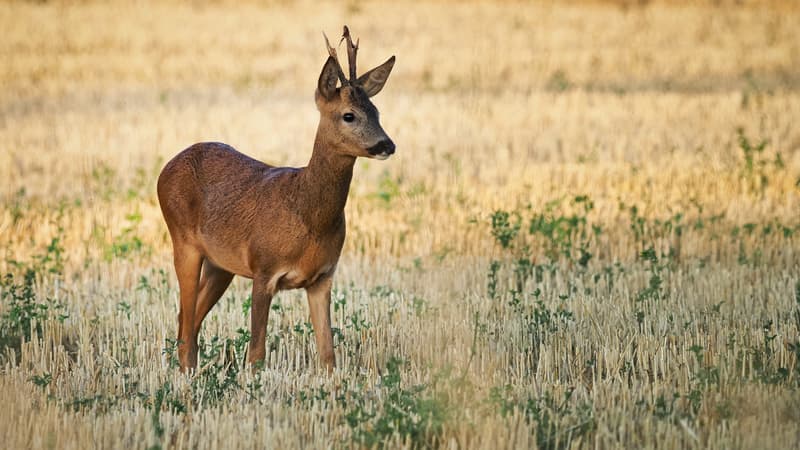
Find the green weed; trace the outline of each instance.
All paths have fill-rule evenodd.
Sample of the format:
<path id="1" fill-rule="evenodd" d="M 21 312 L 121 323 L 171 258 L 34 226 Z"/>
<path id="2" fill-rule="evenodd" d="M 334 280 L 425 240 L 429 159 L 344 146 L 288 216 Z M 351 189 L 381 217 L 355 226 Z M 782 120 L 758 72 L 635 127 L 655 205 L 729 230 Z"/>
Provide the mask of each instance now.
<path id="1" fill-rule="evenodd" d="M 107 245 L 104 250 L 104 257 L 106 261 L 110 261 L 115 258 L 126 258 L 139 253 L 148 253 L 152 250 L 147 246 L 136 233 L 142 218 L 141 214 L 137 211 L 126 216 L 128 225 L 122 229 L 121 233 L 112 239 L 111 244 Z"/>
<path id="2" fill-rule="evenodd" d="M 572 402 L 573 389 L 566 390 L 560 402 L 553 398 L 549 392 L 539 396 L 529 396 L 521 398 L 515 398 L 512 394 L 512 388 L 509 384 L 502 387 L 494 387 L 490 392 L 488 400 L 489 404 L 494 406 L 502 417 L 507 417 L 515 413 L 521 413 L 526 421 L 536 425 L 536 440 L 538 449 L 557 450 L 572 448 L 573 442 L 578 441 L 591 436 L 595 429 L 594 408 L 589 402 Z"/>
<path id="3" fill-rule="evenodd" d="M 438 436 L 447 417 L 445 405 L 428 393 L 426 385 L 420 385 L 407 387 L 402 384 L 401 367 L 405 364 L 402 360 L 391 357 L 381 378 L 379 396 L 385 400 L 380 404 L 376 404 L 372 398 L 361 390 L 350 392 L 347 398 L 341 400 L 346 406 L 345 420 L 351 431 L 351 437 L 354 442 L 368 448 L 384 448 L 388 440 L 396 435 L 411 444 L 412 448 L 430 448 L 438 445 Z"/>
<path id="4" fill-rule="evenodd" d="M 64 262 L 61 240 L 63 229 L 59 226 L 59 232 L 45 248 L 43 253 L 34 255 L 29 262 L 9 261 L 10 265 L 17 269 L 17 273 L 6 273 L 0 280 L 0 305 L 4 311 L 0 315 L 0 347 L 18 349 L 23 340 L 28 341 L 34 337 L 41 337 L 45 322 L 55 319 L 63 323 L 69 316 L 64 304 L 46 296 L 42 299 L 37 293 L 38 280 L 46 276 L 60 276 Z"/>
<path id="5" fill-rule="evenodd" d="M 765 149 L 769 143 L 768 139 L 763 139 L 756 143 L 752 142 L 745 134 L 742 127 L 736 129 L 738 145 L 742 153 L 742 163 L 740 169 L 740 176 L 748 189 L 752 192 L 762 195 L 769 183 L 769 178 L 770 172 L 782 170 L 785 166 L 780 152 L 776 152 L 771 160 L 765 153 Z"/>
<path id="6" fill-rule="evenodd" d="M 521 220 L 518 213 L 513 214 L 502 210 L 496 210 L 491 216 L 491 231 L 496 241 L 500 244 L 503 249 L 508 249 L 513 248 L 513 242 L 518 234 L 521 227 Z"/>

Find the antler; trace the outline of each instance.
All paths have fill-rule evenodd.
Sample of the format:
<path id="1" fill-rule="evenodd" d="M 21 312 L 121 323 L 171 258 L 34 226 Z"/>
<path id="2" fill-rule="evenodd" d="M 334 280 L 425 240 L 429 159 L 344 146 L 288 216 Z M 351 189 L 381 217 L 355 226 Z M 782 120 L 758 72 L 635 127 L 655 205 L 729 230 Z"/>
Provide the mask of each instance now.
<path id="1" fill-rule="evenodd" d="M 331 46 L 327 36 L 323 31 L 323 34 L 328 52 L 331 57 L 335 60 L 337 68 L 338 76 L 343 86 L 347 86 L 349 84 L 345 76 L 340 63 L 337 56 L 336 50 Z M 350 51 L 348 47 L 348 56 L 349 58 Z M 353 55 L 355 58 L 355 53 Z"/>
<path id="2" fill-rule="evenodd" d="M 357 79 L 356 64 L 356 58 L 358 47 L 360 40 L 356 41 L 355 45 L 354 45 L 348 28 L 345 24 L 343 31 L 342 39 L 347 41 L 347 50 L 349 67 L 350 81 L 351 83 L 355 83 Z"/>

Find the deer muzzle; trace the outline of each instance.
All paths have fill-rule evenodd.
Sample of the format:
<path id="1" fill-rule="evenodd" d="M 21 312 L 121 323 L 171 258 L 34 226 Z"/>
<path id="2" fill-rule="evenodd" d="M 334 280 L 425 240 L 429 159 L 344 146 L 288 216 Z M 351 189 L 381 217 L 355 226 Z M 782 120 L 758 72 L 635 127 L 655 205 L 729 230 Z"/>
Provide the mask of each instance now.
<path id="1" fill-rule="evenodd" d="M 387 138 L 368 148 L 367 151 L 369 154 L 377 159 L 386 159 L 395 152 L 395 144 L 391 140 Z"/>

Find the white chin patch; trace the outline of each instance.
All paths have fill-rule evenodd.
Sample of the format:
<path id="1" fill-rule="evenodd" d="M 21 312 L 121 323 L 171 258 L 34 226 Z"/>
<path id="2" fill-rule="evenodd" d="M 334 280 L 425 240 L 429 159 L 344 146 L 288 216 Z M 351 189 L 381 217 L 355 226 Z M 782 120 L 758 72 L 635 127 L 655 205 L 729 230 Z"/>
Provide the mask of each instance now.
<path id="1" fill-rule="evenodd" d="M 388 159 L 390 155 L 384 152 L 373 156 L 374 159 L 380 160 L 384 160 Z"/>

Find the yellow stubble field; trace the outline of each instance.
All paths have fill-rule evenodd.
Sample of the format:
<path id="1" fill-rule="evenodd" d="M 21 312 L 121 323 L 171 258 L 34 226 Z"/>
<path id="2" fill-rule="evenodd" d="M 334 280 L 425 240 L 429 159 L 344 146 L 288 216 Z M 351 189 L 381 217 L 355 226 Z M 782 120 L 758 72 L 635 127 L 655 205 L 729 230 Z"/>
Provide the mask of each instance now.
<path id="1" fill-rule="evenodd" d="M 791 448 L 800 445 L 800 27 L 800 11 L 790 2 L 349 2 L 319 5 L 312 2 L 7 2 L 0 9 L 0 265 L 0 434 L 3 448 L 548 448 Z M 178 288 L 171 264 L 171 246 L 155 195 L 155 179 L 166 160 L 195 141 L 221 141 L 270 164 L 301 166 L 308 161 L 318 118 L 312 95 L 326 55 L 321 30 L 335 37 L 345 22 L 361 40 L 360 68 L 373 67 L 395 53 L 398 61 L 385 89 L 374 100 L 399 152 L 387 161 L 358 161 L 347 207 L 348 235 L 335 282 L 334 321 L 338 370 L 330 378 L 320 371 L 303 292 L 283 292 L 274 300 L 268 328 L 269 361 L 255 372 L 242 365 L 248 334 L 249 280 L 237 279 L 203 325 L 200 370 L 188 377 L 174 367 Z"/>

